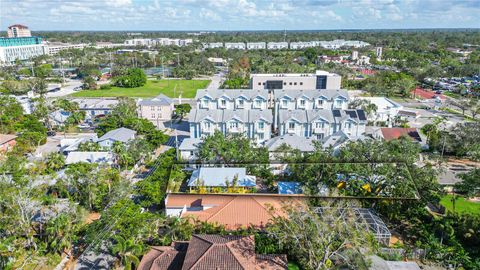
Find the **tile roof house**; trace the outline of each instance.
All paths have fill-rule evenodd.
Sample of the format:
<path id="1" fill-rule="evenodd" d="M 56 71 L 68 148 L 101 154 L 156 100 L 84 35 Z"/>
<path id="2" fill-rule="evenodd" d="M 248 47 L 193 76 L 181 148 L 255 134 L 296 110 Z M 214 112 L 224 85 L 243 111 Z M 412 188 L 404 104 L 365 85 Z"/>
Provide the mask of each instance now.
<path id="1" fill-rule="evenodd" d="M 8 134 L 0 134 L 0 152 L 5 152 L 11 150 L 16 144 L 16 140 L 17 136 L 16 135 Z"/>
<path id="2" fill-rule="evenodd" d="M 108 148 L 112 146 L 113 146 L 114 142 L 117 142 L 126 143 L 135 138 L 137 132 L 133 130 L 126 128 L 123 127 L 110 131 L 106 133 L 101 137 L 97 141 L 100 146 Z"/>
<path id="3" fill-rule="evenodd" d="M 381 128 L 375 131 L 374 130 L 373 136 L 374 138 L 381 139 L 388 141 L 398 139 L 401 137 L 406 137 L 410 139 L 414 142 L 419 143 L 422 147 L 423 148 L 428 148 L 428 145 L 426 144 L 426 140 L 420 132 L 415 128 L 401 128 L 397 127 L 395 128 Z"/>
<path id="4" fill-rule="evenodd" d="M 225 226 L 226 230 L 235 230 L 239 228 L 251 226 L 262 228 L 267 225 L 272 217 L 272 213 L 279 216 L 285 216 L 286 214 L 282 209 L 283 205 L 287 203 L 299 205 L 301 207 L 305 202 L 305 197 L 298 195 L 289 196 L 266 194 L 202 194 L 184 193 L 182 194 L 168 194 L 165 201 L 166 214 L 169 216 L 192 217 L 204 222 L 214 223 Z"/>
<path id="5" fill-rule="evenodd" d="M 196 270 L 219 269 L 246 270 L 263 269 L 268 270 L 287 269 L 288 265 L 286 255 L 278 255 L 274 254 L 262 255 L 255 253 L 255 241 L 253 236 L 193 235 L 191 240 L 187 243 L 174 243 L 174 247 L 153 247 L 142 259 L 138 268 L 140 270 L 163 270 L 169 269 Z M 183 249 L 186 245 L 186 250 Z"/>

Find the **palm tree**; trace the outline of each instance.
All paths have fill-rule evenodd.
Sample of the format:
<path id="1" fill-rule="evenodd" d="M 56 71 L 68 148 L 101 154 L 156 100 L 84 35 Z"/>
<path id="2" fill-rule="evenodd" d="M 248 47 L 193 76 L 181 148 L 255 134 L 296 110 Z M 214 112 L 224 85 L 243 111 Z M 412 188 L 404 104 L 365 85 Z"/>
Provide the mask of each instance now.
<path id="1" fill-rule="evenodd" d="M 134 239 L 126 239 L 118 235 L 114 237 L 116 244 L 112 246 L 111 250 L 120 260 L 125 270 L 130 270 L 135 269 L 138 265 L 140 261 L 138 256 L 143 252 L 143 247 L 135 242 Z M 132 269 L 132 263 L 135 266 Z"/>
<path id="2" fill-rule="evenodd" d="M 57 152 L 52 152 L 54 153 L 49 154 L 47 158 L 47 162 L 46 162 L 48 169 L 55 171 L 56 171 L 62 168 L 65 164 L 65 157 L 61 154 Z"/>

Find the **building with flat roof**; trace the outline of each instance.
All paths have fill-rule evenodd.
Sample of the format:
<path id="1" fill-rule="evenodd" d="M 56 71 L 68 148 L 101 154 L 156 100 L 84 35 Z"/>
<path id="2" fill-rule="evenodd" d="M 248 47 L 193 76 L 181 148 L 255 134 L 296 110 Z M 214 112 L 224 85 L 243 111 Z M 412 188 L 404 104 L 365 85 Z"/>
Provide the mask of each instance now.
<path id="1" fill-rule="evenodd" d="M 225 43 L 225 48 L 228 49 L 236 49 L 243 50 L 247 47 L 246 46 L 244 42 L 232 42 L 230 43 Z"/>
<path id="2" fill-rule="evenodd" d="M 38 37 L 13 37 L 11 38 L 0 38 L 0 64 L 9 64 L 14 62 L 17 60 L 25 60 L 41 55 L 45 54 L 45 47 L 42 43 L 42 38 Z"/>
<path id="3" fill-rule="evenodd" d="M 267 45 L 267 49 L 271 50 L 275 50 L 288 49 L 289 45 L 288 42 L 268 42 Z"/>
<path id="4" fill-rule="evenodd" d="M 87 46 L 86 44 L 73 44 L 65 43 L 55 42 L 53 43 L 47 43 L 46 46 L 46 54 L 53 55 L 63 50 L 74 49 L 79 49 L 81 50 Z"/>
<path id="5" fill-rule="evenodd" d="M 247 45 L 247 49 L 249 50 L 262 49 L 266 49 L 266 42 L 248 42 Z"/>
<path id="6" fill-rule="evenodd" d="M 250 74 L 250 88 L 255 90 L 262 89 L 274 90 L 275 89 L 341 89 L 341 76 L 337 74 L 325 71 L 317 70 L 316 73 L 304 73 L 306 74 L 297 73 L 264 74 Z"/>
<path id="7" fill-rule="evenodd" d="M 27 26 L 19 24 L 14 24 L 16 25 L 12 25 L 7 28 L 7 35 L 9 38 L 26 37 L 31 37 L 31 32 Z"/>

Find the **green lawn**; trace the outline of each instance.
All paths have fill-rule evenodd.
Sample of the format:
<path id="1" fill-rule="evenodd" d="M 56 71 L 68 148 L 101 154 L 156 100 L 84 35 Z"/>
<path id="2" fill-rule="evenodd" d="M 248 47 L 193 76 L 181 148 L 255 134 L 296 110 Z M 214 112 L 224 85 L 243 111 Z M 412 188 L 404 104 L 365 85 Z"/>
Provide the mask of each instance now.
<path id="1" fill-rule="evenodd" d="M 455 210 L 456 213 L 465 213 L 476 214 L 480 214 L 480 203 L 473 202 L 469 201 L 466 201 L 465 198 L 457 195 L 456 197 Z M 440 203 L 448 210 L 446 211 L 453 211 L 453 207 L 452 200 L 453 195 L 448 194 L 450 195 L 447 195 L 442 198 Z"/>
<path id="2" fill-rule="evenodd" d="M 300 270 L 300 267 L 294 262 L 289 261 L 288 264 L 288 270 Z"/>
<path id="3" fill-rule="evenodd" d="M 169 97 L 178 97 L 181 92 L 183 98 L 191 98 L 195 97 L 197 89 L 203 89 L 207 87 L 210 81 L 211 80 L 148 80 L 145 86 L 134 88 L 127 88 L 113 87 L 107 90 L 87 90 L 79 91 L 71 95 L 74 97 L 141 97 L 143 98 L 154 97 L 162 93 Z"/>

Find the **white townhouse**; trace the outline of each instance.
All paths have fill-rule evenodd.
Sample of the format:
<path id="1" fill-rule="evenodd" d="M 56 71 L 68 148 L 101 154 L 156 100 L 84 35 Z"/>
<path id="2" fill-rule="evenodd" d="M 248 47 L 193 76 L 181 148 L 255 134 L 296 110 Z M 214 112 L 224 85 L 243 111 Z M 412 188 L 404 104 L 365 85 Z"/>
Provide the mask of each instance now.
<path id="1" fill-rule="evenodd" d="M 197 91 L 195 99 L 196 101 L 196 109 L 223 110 L 268 110 L 268 90 L 232 89 L 217 89 L 213 90 L 201 89 Z"/>
<path id="2" fill-rule="evenodd" d="M 312 42 L 290 42 L 290 49 L 294 50 L 308 48 L 313 47 L 316 45 Z"/>
<path id="3" fill-rule="evenodd" d="M 349 96 L 346 90 L 337 89 L 331 90 L 332 89 L 318 90 L 280 90 L 274 90 L 275 110 L 275 119 L 274 124 L 277 129 L 279 118 L 279 113 L 284 110 L 288 111 L 301 110 L 334 110 L 332 109 L 344 110 L 348 108 L 348 104 Z"/>
<path id="4" fill-rule="evenodd" d="M 190 138 L 201 138 L 207 136 L 213 135 L 215 131 L 221 131 L 224 135 L 231 134 L 236 134 L 243 135 L 253 140 L 258 143 L 261 143 L 271 138 L 271 132 L 273 119 L 271 110 L 252 109 L 248 110 L 242 109 L 238 110 L 222 109 L 192 109 L 188 116 L 190 129 Z"/>
<path id="5" fill-rule="evenodd" d="M 319 140 L 321 140 L 339 131 L 343 131 L 347 136 L 360 136 L 364 134 L 367 121 L 365 114 L 363 110 L 305 110 L 299 109 L 301 110 L 279 110 L 278 131 L 279 136 L 287 134 L 294 134 L 303 137 L 313 137 Z"/>

